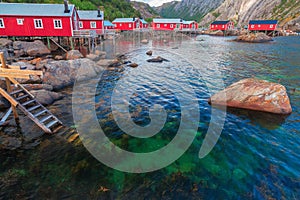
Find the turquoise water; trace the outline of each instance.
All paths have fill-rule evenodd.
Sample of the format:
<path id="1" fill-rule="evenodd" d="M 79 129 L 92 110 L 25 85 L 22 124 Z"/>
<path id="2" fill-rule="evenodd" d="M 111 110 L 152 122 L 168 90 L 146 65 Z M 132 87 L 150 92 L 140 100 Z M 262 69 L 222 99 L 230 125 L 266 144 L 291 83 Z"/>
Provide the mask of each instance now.
<path id="1" fill-rule="evenodd" d="M 194 39 L 172 38 L 165 42 L 161 40 L 153 41 L 146 45 L 142 45 L 135 39 L 116 41 L 117 46 L 112 46 L 113 42 L 104 43 L 103 48 L 110 52 L 109 56 L 119 53 L 126 53 L 129 60 L 140 65 L 136 68 L 124 67 L 123 69 L 109 70 L 105 71 L 98 84 L 96 95 L 96 112 L 100 125 L 110 139 L 117 145 L 126 150 L 136 152 L 149 152 L 157 150 L 166 145 L 174 138 L 181 124 L 182 107 L 178 96 L 189 90 L 183 83 L 187 81 L 194 91 L 193 99 L 198 102 L 198 107 L 189 110 L 198 114 L 200 118 L 194 141 L 188 150 L 175 162 L 164 168 L 150 173 L 134 174 L 121 172 L 107 167 L 99 162 L 80 144 L 69 143 L 55 136 L 43 138 L 40 146 L 34 149 L 14 152 L 1 152 L 0 183 L 0 199 L 21 197 L 62 199 L 60 198 L 79 199 L 85 198 L 94 199 L 257 199 L 300 199 L 300 60 L 300 37 L 285 37 L 275 38 L 273 42 L 265 44 L 232 43 L 229 38 L 201 36 L 205 41 L 198 41 Z M 198 153 L 210 124 L 212 110 L 206 101 L 211 94 L 241 79 L 254 77 L 280 83 L 287 88 L 293 110 L 291 115 L 284 117 L 269 114 L 239 110 L 228 110 L 221 136 L 212 151 L 203 159 L 198 158 Z M 118 127 L 111 113 L 111 95 L 118 82 L 126 77 L 126 84 L 141 84 L 129 100 L 131 117 L 135 124 L 146 126 L 150 124 L 149 109 L 155 104 L 161 105 L 167 112 L 167 118 L 163 129 L 153 137 L 146 139 L 138 139 L 128 135 Z M 53 105 L 52 109 L 65 107 L 63 120 L 70 124 L 71 118 L 69 97 Z M 147 63 L 148 56 L 144 53 L 149 49 L 153 50 L 154 56 L 161 56 L 171 61 L 162 63 Z M 174 91 L 163 84 L 166 79 L 178 90 Z M 17 182 L 6 186 L 1 185 L 3 179 Z"/>

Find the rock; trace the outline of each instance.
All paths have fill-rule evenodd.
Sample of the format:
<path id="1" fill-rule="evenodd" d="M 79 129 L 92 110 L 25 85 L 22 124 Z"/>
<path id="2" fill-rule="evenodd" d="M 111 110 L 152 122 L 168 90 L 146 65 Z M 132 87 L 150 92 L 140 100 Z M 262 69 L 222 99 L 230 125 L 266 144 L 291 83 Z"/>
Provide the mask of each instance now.
<path id="1" fill-rule="evenodd" d="M 147 44 L 148 42 L 148 40 L 146 39 L 144 39 L 142 40 L 141 41 L 142 44 Z"/>
<path id="2" fill-rule="evenodd" d="M 12 137 L 4 135 L 0 136 L 0 149 L 14 150 L 20 148 L 22 146 L 22 142 L 21 138 Z"/>
<path id="3" fill-rule="evenodd" d="M 66 57 L 67 60 L 73 60 L 81 58 L 83 58 L 83 55 L 77 50 L 71 50 L 67 52 Z"/>
<path id="4" fill-rule="evenodd" d="M 251 34 L 241 35 L 239 36 L 233 41 L 244 42 L 257 43 L 261 43 L 273 41 L 274 40 L 270 37 L 263 33 L 249 33 Z"/>
<path id="5" fill-rule="evenodd" d="M 158 57 L 146 60 L 148 61 L 146 62 L 157 62 L 162 63 L 164 61 L 168 62 L 170 61 L 159 56 Z"/>
<path id="6" fill-rule="evenodd" d="M 8 46 L 12 45 L 13 42 L 11 40 L 4 38 L 0 38 L 0 46 L 3 47 L 10 47 Z"/>
<path id="7" fill-rule="evenodd" d="M 33 42 L 17 41 L 13 42 L 13 47 L 15 50 L 15 54 L 18 54 L 18 56 L 28 55 L 31 56 L 37 56 L 41 55 L 50 54 L 50 51 L 43 42 L 39 40 L 36 40 Z"/>
<path id="8" fill-rule="evenodd" d="M 55 101 L 63 98 L 65 96 L 59 93 L 54 92 L 43 89 L 40 90 L 32 90 L 31 92 L 35 97 L 37 101 L 44 105 L 49 105 L 53 103 Z"/>
<path id="9" fill-rule="evenodd" d="M 20 66 L 20 68 L 28 70 L 35 70 L 35 66 L 26 61 L 27 62 L 18 61 L 20 62 L 15 62 L 10 65 L 15 66 Z"/>
<path id="10" fill-rule="evenodd" d="M 279 84 L 275 83 L 268 82 L 264 80 L 260 80 L 252 78 L 248 78 L 237 82 L 231 85 L 222 91 L 218 92 L 209 99 L 209 103 L 213 105 L 218 105 L 231 107 L 236 108 L 240 108 L 266 112 L 278 114 L 290 114 L 292 111 L 288 95 L 287 95 L 285 87 Z"/>
<path id="11" fill-rule="evenodd" d="M 209 35 L 216 36 L 224 36 L 224 35 L 223 31 L 219 30 L 218 31 L 210 32 Z"/>
<path id="12" fill-rule="evenodd" d="M 63 60 L 64 58 L 64 57 L 60 55 L 57 55 L 53 58 L 56 60 Z"/>
<path id="13" fill-rule="evenodd" d="M 56 60 L 48 61 L 44 66 L 45 70 L 43 78 L 43 83 L 46 84 L 52 85 L 54 90 L 60 89 L 73 84 L 75 80 L 81 81 L 84 80 L 94 77 L 103 70 L 102 67 L 101 67 L 94 62 L 88 59 L 84 58 L 85 59 L 70 60 L 66 60 L 54 61 Z"/>
<path id="14" fill-rule="evenodd" d="M 48 84 L 24 84 L 21 86 L 23 86 L 28 90 L 42 90 L 42 89 L 46 90 L 51 91 L 53 90 L 53 86 L 52 86 Z"/>
<path id="15" fill-rule="evenodd" d="M 147 55 L 152 56 L 153 52 L 150 50 L 146 52 Z"/>
<path id="16" fill-rule="evenodd" d="M 39 58 L 36 58 L 28 62 L 29 63 L 33 65 L 38 65 L 41 61 L 43 59 Z"/>
<path id="17" fill-rule="evenodd" d="M 99 61 L 98 60 L 97 65 L 104 67 L 109 67 L 107 66 L 111 65 L 115 63 L 119 63 L 119 61 L 115 59 L 104 59 Z"/>
<path id="18" fill-rule="evenodd" d="M 107 52 L 96 49 L 94 54 L 98 56 L 103 59 L 106 57 L 106 53 Z"/>
<path id="19" fill-rule="evenodd" d="M 126 66 L 128 66 L 134 68 L 138 67 L 138 64 L 136 63 L 131 63 Z"/>
<path id="20" fill-rule="evenodd" d="M 91 60 L 96 62 L 100 60 L 101 58 L 101 56 L 94 54 L 89 54 L 85 57 Z"/>

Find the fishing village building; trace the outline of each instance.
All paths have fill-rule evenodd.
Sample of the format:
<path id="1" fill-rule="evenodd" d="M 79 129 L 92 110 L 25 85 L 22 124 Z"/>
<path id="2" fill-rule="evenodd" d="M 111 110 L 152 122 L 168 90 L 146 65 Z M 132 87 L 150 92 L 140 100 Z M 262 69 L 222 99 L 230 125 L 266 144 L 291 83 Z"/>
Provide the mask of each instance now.
<path id="1" fill-rule="evenodd" d="M 211 23 L 210 28 L 210 30 L 218 30 L 225 31 L 234 29 L 234 23 L 232 21 L 228 20 L 224 21 L 213 21 L 215 22 Z"/>
<path id="2" fill-rule="evenodd" d="M 138 18 L 132 17 L 134 18 L 117 18 L 111 22 L 115 25 L 115 29 L 122 31 L 131 31 L 137 29 L 141 29 L 142 27 L 142 23 L 140 19 Z"/>
<path id="3" fill-rule="evenodd" d="M 110 22 L 111 21 L 105 20 L 104 21 L 104 29 L 107 30 L 114 30 L 115 29 L 115 25 Z"/>
<path id="4" fill-rule="evenodd" d="M 79 19 L 79 29 L 82 30 L 95 30 L 97 35 L 101 35 L 104 34 L 104 14 L 102 10 L 101 12 L 99 8 L 98 10 L 90 11 L 78 11 Z"/>
<path id="5" fill-rule="evenodd" d="M 185 30 L 194 30 L 198 29 L 198 23 L 195 21 L 183 21 L 182 29 Z"/>
<path id="6" fill-rule="evenodd" d="M 147 23 L 144 19 L 141 19 L 141 21 L 143 29 L 148 29 L 149 27 L 148 21 Z"/>
<path id="7" fill-rule="evenodd" d="M 16 36 L 29 37 L 42 36 L 46 37 L 57 36 L 65 36 L 69 37 L 73 36 L 73 32 L 76 30 L 79 30 L 79 26 L 78 21 L 79 17 L 74 5 L 69 5 L 66 0 L 63 4 L 40 4 L 18 3 L 0 3 L 0 36 Z"/>
<path id="8" fill-rule="evenodd" d="M 182 19 L 170 19 L 158 18 L 154 18 L 152 24 L 153 31 L 154 30 L 167 30 L 169 31 L 180 30 L 182 29 L 183 21 Z"/>
<path id="9" fill-rule="evenodd" d="M 253 31 L 275 31 L 277 27 L 278 21 L 276 20 L 251 20 L 249 21 L 248 30 Z"/>

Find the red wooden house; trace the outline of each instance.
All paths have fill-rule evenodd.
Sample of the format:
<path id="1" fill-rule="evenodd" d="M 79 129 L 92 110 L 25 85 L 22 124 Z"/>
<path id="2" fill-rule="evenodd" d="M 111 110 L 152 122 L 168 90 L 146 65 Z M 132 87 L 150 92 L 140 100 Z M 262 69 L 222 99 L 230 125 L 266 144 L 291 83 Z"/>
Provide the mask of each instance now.
<path id="1" fill-rule="evenodd" d="M 98 35 L 100 35 L 104 33 L 104 13 L 98 9 L 96 12 L 96 10 L 92 11 L 78 11 L 79 19 L 79 29 L 82 30 L 95 30 Z"/>
<path id="2" fill-rule="evenodd" d="M 136 29 L 140 29 L 141 28 L 141 24 L 142 24 L 140 19 L 138 18 L 132 17 L 134 18 L 116 18 L 112 23 L 115 25 L 115 29 L 123 31 L 128 31 Z"/>
<path id="3" fill-rule="evenodd" d="M 68 5 L 67 1 L 64 1 L 64 4 L 49 4 L 9 3 L 0 3 L 0 36 L 72 36 L 74 30 L 78 30 L 78 15 L 74 5 Z"/>
<path id="4" fill-rule="evenodd" d="M 115 29 L 115 25 L 110 22 L 111 21 L 105 20 L 104 21 L 104 29 L 107 30 L 111 30 Z"/>
<path id="5" fill-rule="evenodd" d="M 154 18 L 153 21 L 152 26 L 153 30 L 167 30 L 172 31 L 176 29 L 179 30 L 181 30 L 183 25 L 183 20 L 181 19 L 168 19 Z"/>
<path id="6" fill-rule="evenodd" d="M 255 31 L 274 31 L 277 27 L 277 25 L 278 21 L 276 20 L 251 20 L 249 21 L 248 30 Z"/>
<path id="7" fill-rule="evenodd" d="M 214 21 L 210 26 L 210 30 L 219 30 L 223 31 L 230 30 L 234 28 L 234 23 L 231 21 L 228 20 L 224 21 Z"/>
<path id="8" fill-rule="evenodd" d="M 142 28 L 145 29 L 149 28 L 149 26 L 148 22 L 147 22 L 143 19 L 141 19 Z"/>
<path id="9" fill-rule="evenodd" d="M 182 29 L 185 30 L 183 29 L 190 30 L 194 30 L 198 29 L 198 23 L 195 21 L 183 21 Z"/>

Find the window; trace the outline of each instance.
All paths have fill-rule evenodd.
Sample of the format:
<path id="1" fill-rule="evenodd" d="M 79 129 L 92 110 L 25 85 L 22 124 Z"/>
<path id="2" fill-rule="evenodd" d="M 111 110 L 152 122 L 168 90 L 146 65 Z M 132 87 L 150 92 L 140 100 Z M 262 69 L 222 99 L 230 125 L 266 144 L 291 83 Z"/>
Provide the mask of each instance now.
<path id="1" fill-rule="evenodd" d="M 273 28 L 273 25 L 271 23 L 270 28 Z"/>
<path id="2" fill-rule="evenodd" d="M 24 19 L 17 19 L 17 24 L 19 25 L 23 25 L 23 23 Z"/>
<path id="3" fill-rule="evenodd" d="M 168 26 L 166 25 L 168 24 L 164 24 L 164 27 Z"/>
<path id="4" fill-rule="evenodd" d="M 129 28 L 133 27 L 132 26 L 130 22 L 129 24 Z"/>
<path id="5" fill-rule="evenodd" d="M 119 26 L 122 26 L 122 23 L 120 23 Z"/>
<path id="6" fill-rule="evenodd" d="M 225 25 L 222 25 L 222 28 L 225 28 Z"/>
<path id="7" fill-rule="evenodd" d="M 91 21 L 90 24 L 91 29 L 92 28 L 96 28 L 96 22 L 95 21 Z"/>
<path id="8" fill-rule="evenodd" d="M 1 17 L 0 20 L 0 28 L 5 28 L 3 19 Z"/>
<path id="9" fill-rule="evenodd" d="M 79 21 L 79 28 L 83 28 L 83 24 L 82 21 Z"/>
<path id="10" fill-rule="evenodd" d="M 251 28 L 254 28 L 254 25 L 251 25 Z"/>
<path id="11" fill-rule="evenodd" d="M 160 24 L 156 24 L 158 25 L 155 27 L 160 28 Z"/>
<path id="12" fill-rule="evenodd" d="M 214 25 L 212 25 L 212 28 L 214 28 Z"/>
<path id="13" fill-rule="evenodd" d="M 39 29 L 38 28 L 40 29 L 44 27 L 43 26 L 42 19 L 34 19 L 34 24 L 35 28 Z"/>
<path id="14" fill-rule="evenodd" d="M 171 23 L 170 28 L 173 28 L 173 24 L 172 25 Z"/>
<path id="15" fill-rule="evenodd" d="M 262 25 L 258 25 L 259 29 L 261 26 Z"/>
<path id="16" fill-rule="evenodd" d="M 57 29 L 62 29 L 62 24 L 61 20 L 59 20 L 55 19 L 54 21 L 53 19 L 54 24 L 54 28 Z"/>

